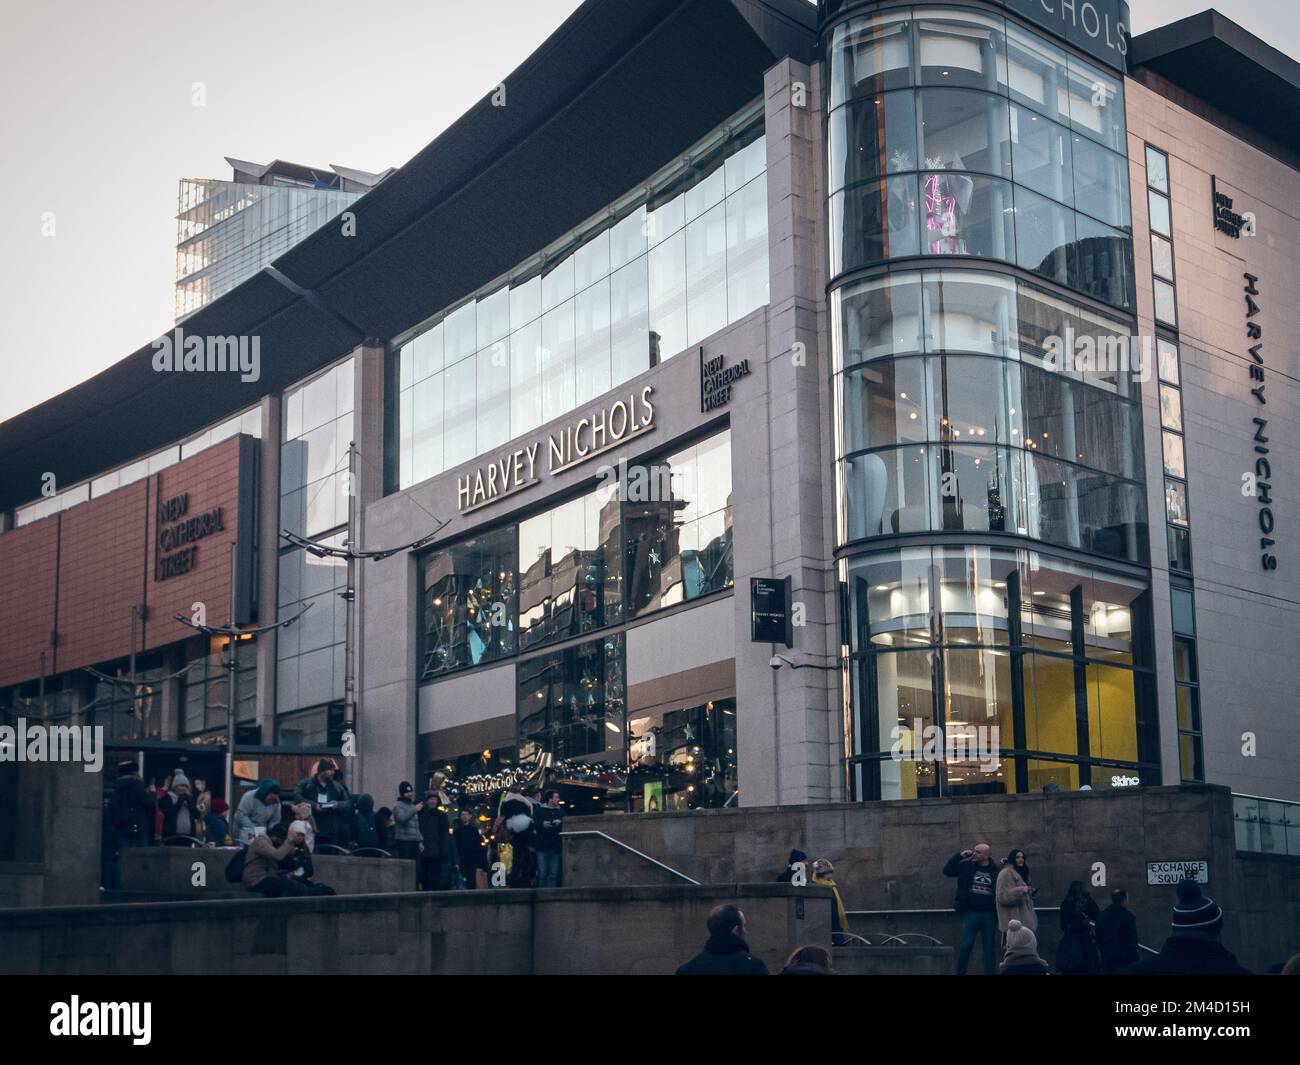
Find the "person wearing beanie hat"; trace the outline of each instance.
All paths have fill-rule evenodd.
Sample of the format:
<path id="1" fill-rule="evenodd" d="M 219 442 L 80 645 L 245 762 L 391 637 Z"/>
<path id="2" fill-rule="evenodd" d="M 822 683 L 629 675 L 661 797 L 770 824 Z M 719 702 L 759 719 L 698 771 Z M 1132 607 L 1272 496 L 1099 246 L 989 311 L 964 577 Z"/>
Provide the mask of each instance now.
<path id="1" fill-rule="evenodd" d="M 1240 965 L 1234 955 L 1223 947 L 1219 940 L 1224 924 L 1224 912 L 1213 900 L 1204 894 L 1199 883 L 1194 878 L 1185 878 L 1177 885 L 1171 923 L 1173 931 L 1159 954 L 1141 961 L 1125 970 L 1130 975 L 1251 975 L 1250 971 Z"/>
<path id="2" fill-rule="evenodd" d="M 166 845 L 189 846 L 189 840 L 197 835 L 199 818 L 194 797 L 190 791 L 190 782 L 182 770 L 177 769 L 172 776 L 170 791 L 159 800 L 158 805 L 163 817 L 162 838 Z"/>
<path id="3" fill-rule="evenodd" d="M 296 804 L 306 802 L 310 804 L 310 813 L 316 827 L 315 844 L 339 844 L 350 836 L 349 824 L 351 820 L 353 801 L 350 793 L 335 780 L 336 767 L 332 759 L 322 758 L 314 764 L 314 774 L 300 782 L 293 791 L 292 802 Z"/>
<path id="4" fill-rule="evenodd" d="M 828 859 L 820 858 L 813 863 L 810 884 L 828 886 L 832 889 L 835 904 L 832 913 L 832 945 L 836 944 L 836 936 L 848 931 L 848 920 L 846 910 L 836 882 L 833 878 L 834 866 Z"/>
<path id="5" fill-rule="evenodd" d="M 411 782 L 403 781 L 398 786 L 398 799 L 392 811 L 395 824 L 394 838 L 399 858 L 417 862 L 417 885 L 419 880 L 418 867 L 424 847 L 424 842 L 419 823 L 419 813 L 425 807 L 423 802 L 417 804 L 412 801 L 414 792 Z"/>
<path id="6" fill-rule="evenodd" d="M 225 800 L 219 797 L 214 797 L 211 801 L 210 808 L 203 818 L 204 838 L 211 845 L 219 847 L 229 845 L 231 840 L 229 824 L 225 815 L 228 811 L 228 805 Z"/>
<path id="7" fill-rule="evenodd" d="M 1050 967 L 1037 953 L 1037 940 L 1034 931 L 1017 919 L 1013 918 L 1008 921 L 1006 932 L 1006 952 L 998 970 L 998 975 L 1050 975 Z"/>

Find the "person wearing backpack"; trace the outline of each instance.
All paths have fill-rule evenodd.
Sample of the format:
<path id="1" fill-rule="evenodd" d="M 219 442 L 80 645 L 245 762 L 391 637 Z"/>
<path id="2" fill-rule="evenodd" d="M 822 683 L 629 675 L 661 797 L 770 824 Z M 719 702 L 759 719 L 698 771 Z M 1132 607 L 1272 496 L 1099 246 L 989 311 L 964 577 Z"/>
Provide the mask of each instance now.
<path id="1" fill-rule="evenodd" d="M 119 890 L 122 880 L 121 854 L 124 849 L 150 846 L 151 829 L 156 813 L 155 800 L 146 787 L 133 760 L 118 763 L 118 771 L 109 805 L 109 820 L 116 853 L 110 887 Z"/>
<path id="2" fill-rule="evenodd" d="M 380 840 L 376 825 L 376 816 L 373 796 L 368 793 L 364 793 L 357 796 L 355 804 L 352 833 L 357 849 L 366 848 L 380 848 Z"/>

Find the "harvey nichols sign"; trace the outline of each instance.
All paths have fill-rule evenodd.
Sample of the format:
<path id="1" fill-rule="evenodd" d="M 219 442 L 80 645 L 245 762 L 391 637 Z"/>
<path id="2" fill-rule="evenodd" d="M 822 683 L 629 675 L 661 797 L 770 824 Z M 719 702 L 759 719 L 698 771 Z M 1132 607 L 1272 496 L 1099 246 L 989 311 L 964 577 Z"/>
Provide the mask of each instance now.
<path id="1" fill-rule="evenodd" d="M 654 386 L 644 386 L 639 393 L 631 393 L 549 434 L 545 440 L 536 440 L 501 456 L 487 466 L 481 466 L 457 479 L 458 511 L 467 513 L 539 483 L 543 462 L 548 474 L 553 476 L 602 454 L 653 428 L 655 410 L 651 401 Z"/>

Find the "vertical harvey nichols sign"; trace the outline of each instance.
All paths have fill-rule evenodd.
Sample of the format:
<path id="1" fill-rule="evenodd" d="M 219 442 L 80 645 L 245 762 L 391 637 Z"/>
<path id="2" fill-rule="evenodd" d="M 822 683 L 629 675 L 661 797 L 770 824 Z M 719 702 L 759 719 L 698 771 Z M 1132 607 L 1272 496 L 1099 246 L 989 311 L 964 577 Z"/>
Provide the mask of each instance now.
<path id="1" fill-rule="evenodd" d="M 1258 506 L 1257 521 L 1261 535 L 1259 540 L 1261 567 L 1267 571 L 1276 570 L 1277 558 L 1270 550 L 1277 544 L 1274 537 L 1275 517 L 1271 505 L 1271 468 L 1269 438 L 1266 434 L 1268 419 L 1258 414 L 1252 418 L 1255 429 L 1253 436 L 1256 459 L 1254 464 L 1255 496 Z M 1260 410 L 1265 404 L 1265 363 L 1263 355 L 1262 328 L 1256 319 L 1260 311 L 1258 277 L 1244 272 L 1244 295 L 1246 307 L 1247 338 L 1251 343 L 1248 349 L 1250 355 L 1249 372 L 1251 384 L 1250 392 Z"/>

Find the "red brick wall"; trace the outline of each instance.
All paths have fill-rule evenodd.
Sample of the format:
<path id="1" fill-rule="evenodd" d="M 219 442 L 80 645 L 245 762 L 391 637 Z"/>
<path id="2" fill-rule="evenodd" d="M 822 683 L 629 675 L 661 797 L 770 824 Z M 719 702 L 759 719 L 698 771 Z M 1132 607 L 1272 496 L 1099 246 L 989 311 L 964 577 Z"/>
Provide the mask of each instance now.
<path id="1" fill-rule="evenodd" d="M 144 602 L 145 524 L 150 477 L 63 512 L 61 516 L 57 663 L 59 671 L 90 665 L 130 653 L 130 606 Z"/>
<path id="2" fill-rule="evenodd" d="M 40 676 L 40 652 L 50 650 L 48 641 L 54 625 L 59 516 L 56 515 L 0 535 L 0 686 Z M 47 663 L 47 670 L 53 670 L 52 657 Z"/>
<path id="3" fill-rule="evenodd" d="M 193 602 L 204 601 L 210 625 L 229 621 L 230 547 L 238 531 L 240 437 L 233 437 L 153 476 L 0 536 L 0 686 L 33 680 L 40 676 L 39 657 L 55 624 L 56 598 L 58 646 L 47 672 L 63 672 L 127 656 L 130 650 L 130 605 L 144 602 L 149 615 L 138 636 L 137 651 L 156 648 L 194 636 L 193 630 L 174 620 L 175 613 L 190 614 Z M 159 501 L 189 493 L 188 518 L 221 506 L 223 529 L 198 541 L 195 569 L 162 581 L 154 580 Z"/>
<path id="4" fill-rule="evenodd" d="M 229 622 L 231 544 L 236 540 L 238 525 L 239 465 L 239 437 L 233 437 L 204 451 L 185 462 L 159 472 L 155 478 L 157 484 L 149 515 L 148 544 L 149 583 L 148 588 L 148 636 L 151 646 L 159 646 L 192 636 L 194 631 L 174 619 L 177 612 L 191 617 L 194 602 L 205 603 L 207 624 L 224 625 Z M 159 581 L 155 580 L 159 504 L 184 493 L 189 493 L 188 518 L 221 507 L 223 529 L 196 542 L 197 560 L 194 571 Z"/>

